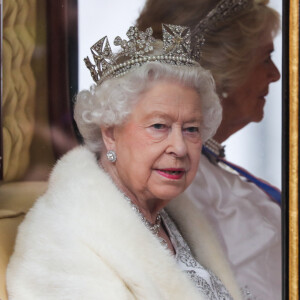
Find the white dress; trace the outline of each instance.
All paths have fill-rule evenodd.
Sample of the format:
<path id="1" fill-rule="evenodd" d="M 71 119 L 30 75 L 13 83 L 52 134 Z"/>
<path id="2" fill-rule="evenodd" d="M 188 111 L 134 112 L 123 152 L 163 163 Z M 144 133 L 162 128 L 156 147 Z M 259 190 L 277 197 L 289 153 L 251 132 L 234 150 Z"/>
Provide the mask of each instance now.
<path id="1" fill-rule="evenodd" d="M 274 202 L 260 189 L 255 184 L 248 182 L 239 176 L 223 168 L 219 165 L 211 163 L 206 156 L 202 155 L 199 168 L 195 179 L 186 192 L 199 209 L 210 221 L 218 235 L 224 251 L 227 255 L 230 262 L 236 278 L 240 286 L 251 291 L 258 299 L 281 299 L 281 210 L 278 204 Z"/>
<path id="2" fill-rule="evenodd" d="M 161 216 L 165 226 L 168 232 L 173 246 L 175 251 L 175 257 L 177 264 L 181 270 L 185 272 L 191 279 L 201 294 L 206 298 L 210 300 L 233 300 L 233 299 L 220 279 L 211 271 L 207 269 L 198 262 L 194 257 L 191 250 L 176 226 L 172 220 L 165 211 L 161 211 Z"/>

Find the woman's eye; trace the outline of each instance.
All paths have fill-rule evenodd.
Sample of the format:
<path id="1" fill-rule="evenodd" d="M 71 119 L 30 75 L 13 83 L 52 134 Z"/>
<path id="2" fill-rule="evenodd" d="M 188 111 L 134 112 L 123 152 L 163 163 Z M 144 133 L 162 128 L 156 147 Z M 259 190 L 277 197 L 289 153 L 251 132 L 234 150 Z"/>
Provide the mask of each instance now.
<path id="1" fill-rule="evenodd" d="M 184 129 L 186 132 L 193 133 L 198 133 L 199 132 L 199 128 L 197 127 L 188 127 Z"/>
<path id="2" fill-rule="evenodd" d="M 166 125 L 157 123 L 158 124 L 153 124 L 152 126 L 154 129 L 161 130 L 166 128 Z"/>

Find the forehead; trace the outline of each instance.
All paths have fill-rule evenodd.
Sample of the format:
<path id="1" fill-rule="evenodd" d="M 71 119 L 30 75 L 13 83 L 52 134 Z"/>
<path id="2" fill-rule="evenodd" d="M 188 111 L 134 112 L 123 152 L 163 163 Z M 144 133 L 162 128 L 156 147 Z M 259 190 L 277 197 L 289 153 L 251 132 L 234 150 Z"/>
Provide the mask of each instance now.
<path id="1" fill-rule="evenodd" d="M 163 81 L 155 83 L 148 89 L 140 95 L 139 100 L 133 112 L 134 114 L 134 111 L 141 116 L 144 115 L 157 114 L 161 113 L 166 114 L 181 114 L 190 115 L 194 116 L 199 114 L 201 110 L 201 104 L 200 97 L 195 88 L 186 86 L 177 82 L 171 81 Z"/>

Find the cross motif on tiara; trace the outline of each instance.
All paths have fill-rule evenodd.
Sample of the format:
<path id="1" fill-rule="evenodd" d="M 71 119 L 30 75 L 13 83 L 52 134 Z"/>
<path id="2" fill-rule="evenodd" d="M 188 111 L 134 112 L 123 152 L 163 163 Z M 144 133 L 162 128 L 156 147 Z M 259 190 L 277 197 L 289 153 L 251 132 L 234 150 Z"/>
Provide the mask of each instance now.
<path id="1" fill-rule="evenodd" d="M 107 36 L 105 36 L 92 46 L 91 49 L 96 66 L 98 69 L 98 73 L 100 77 L 104 71 L 105 72 L 113 63 L 115 63 L 113 55 Z M 92 65 L 90 61 L 86 63 L 88 63 Z"/>
<path id="2" fill-rule="evenodd" d="M 191 38 L 190 31 L 188 27 L 173 25 L 169 25 L 163 24 L 162 29 L 163 35 L 164 49 L 166 52 L 178 55 L 190 56 L 191 52 Z"/>

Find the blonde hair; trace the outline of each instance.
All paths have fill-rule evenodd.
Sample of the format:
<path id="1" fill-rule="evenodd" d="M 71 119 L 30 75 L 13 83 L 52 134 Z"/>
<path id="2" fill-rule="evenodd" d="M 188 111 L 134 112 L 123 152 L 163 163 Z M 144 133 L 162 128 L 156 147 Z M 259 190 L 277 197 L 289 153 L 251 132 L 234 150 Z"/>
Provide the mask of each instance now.
<path id="1" fill-rule="evenodd" d="M 219 94 L 223 91 L 228 91 L 242 84 L 248 75 L 255 58 L 255 50 L 269 37 L 274 38 L 280 27 L 280 23 L 279 14 L 273 9 L 267 6 L 269 0 L 249 0 L 251 3 L 242 11 L 238 15 L 234 15 L 224 22 L 221 28 L 217 28 L 205 35 L 205 42 L 202 48 L 202 53 L 199 63 L 205 68 L 211 71 L 216 83 L 217 91 Z M 194 34 L 198 34 L 193 30 L 197 25 L 221 0 L 148 0 L 140 16 L 137 21 L 137 26 L 142 30 L 148 27 L 152 27 L 156 37 L 161 38 L 160 23 L 175 24 L 189 26 Z"/>

